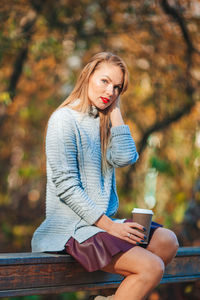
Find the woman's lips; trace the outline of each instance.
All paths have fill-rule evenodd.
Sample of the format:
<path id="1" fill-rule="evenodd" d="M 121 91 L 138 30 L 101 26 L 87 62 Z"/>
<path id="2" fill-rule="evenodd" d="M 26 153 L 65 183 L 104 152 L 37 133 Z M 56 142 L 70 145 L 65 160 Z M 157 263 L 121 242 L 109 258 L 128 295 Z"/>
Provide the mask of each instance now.
<path id="1" fill-rule="evenodd" d="M 110 100 L 109 99 L 104 97 L 100 97 L 105 104 L 109 102 Z"/>

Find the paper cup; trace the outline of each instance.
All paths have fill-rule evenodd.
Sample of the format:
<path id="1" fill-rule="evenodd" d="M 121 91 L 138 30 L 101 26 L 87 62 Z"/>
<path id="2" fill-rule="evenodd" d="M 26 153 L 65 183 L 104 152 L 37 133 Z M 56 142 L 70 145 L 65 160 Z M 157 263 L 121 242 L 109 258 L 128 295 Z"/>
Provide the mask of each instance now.
<path id="1" fill-rule="evenodd" d="M 132 220 L 137 223 L 145 227 L 146 229 L 145 234 L 147 237 L 147 239 L 142 243 L 140 244 L 148 244 L 149 239 L 149 235 L 150 231 L 152 218 L 153 214 L 153 211 L 151 210 L 146 209 L 134 208 L 132 212 Z M 145 233 L 141 230 L 138 231 L 142 231 L 140 232 Z"/>

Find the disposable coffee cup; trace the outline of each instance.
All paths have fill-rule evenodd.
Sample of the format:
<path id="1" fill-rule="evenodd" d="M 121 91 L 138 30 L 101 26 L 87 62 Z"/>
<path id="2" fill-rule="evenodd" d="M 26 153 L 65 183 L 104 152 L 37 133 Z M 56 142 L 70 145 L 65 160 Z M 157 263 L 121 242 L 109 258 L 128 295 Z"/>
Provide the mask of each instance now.
<path id="1" fill-rule="evenodd" d="M 146 209 L 134 208 L 132 212 L 132 220 L 137 223 L 141 225 L 146 228 L 146 230 L 145 232 L 141 230 L 137 229 L 138 230 L 145 234 L 147 238 L 142 244 L 148 244 L 149 240 L 149 236 L 151 225 L 152 218 L 153 214 L 153 211 L 151 210 Z"/>

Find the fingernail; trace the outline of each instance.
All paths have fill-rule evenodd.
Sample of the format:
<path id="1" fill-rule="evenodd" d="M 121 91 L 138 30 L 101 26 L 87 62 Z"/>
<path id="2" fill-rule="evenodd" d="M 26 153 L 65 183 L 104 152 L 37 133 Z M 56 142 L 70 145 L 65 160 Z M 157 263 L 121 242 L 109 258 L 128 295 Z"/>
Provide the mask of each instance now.
<path id="1" fill-rule="evenodd" d="M 146 229 L 147 228 L 143 227 L 143 231 L 146 231 Z"/>
<path id="2" fill-rule="evenodd" d="M 140 243 L 138 242 L 136 242 L 136 245 L 140 245 Z"/>
<path id="3" fill-rule="evenodd" d="M 142 244 L 144 241 L 145 240 L 141 240 Z"/>
<path id="4" fill-rule="evenodd" d="M 147 236 L 145 234 L 143 238 L 146 240 L 147 238 Z"/>

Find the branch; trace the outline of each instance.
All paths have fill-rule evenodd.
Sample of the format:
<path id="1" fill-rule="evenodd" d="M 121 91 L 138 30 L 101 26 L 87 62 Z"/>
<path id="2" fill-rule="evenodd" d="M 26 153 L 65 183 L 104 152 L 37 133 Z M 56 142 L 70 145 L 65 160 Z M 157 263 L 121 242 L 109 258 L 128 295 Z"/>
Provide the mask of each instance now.
<path id="1" fill-rule="evenodd" d="M 31 10 L 30 10 L 26 16 L 21 19 L 19 31 L 19 38 L 24 40 L 23 46 L 19 51 L 16 57 L 15 61 L 13 65 L 13 70 L 11 75 L 10 78 L 7 90 L 10 96 L 10 99 L 13 103 L 16 92 L 16 88 L 23 70 L 23 66 L 27 58 L 28 54 L 28 50 L 30 42 L 33 32 L 33 28 L 37 18 L 37 15 L 35 11 Z M 0 128 L 1 128 L 5 120 L 7 119 L 6 106 L 5 104 L 1 104 L 0 124 Z"/>
<path id="2" fill-rule="evenodd" d="M 12 101 L 13 101 L 14 98 L 16 93 L 16 87 L 22 72 L 23 67 L 24 63 L 26 60 L 28 52 L 28 46 L 25 47 L 19 50 L 19 52 L 14 63 L 13 71 L 11 75 L 8 90 L 8 92 Z"/>
<path id="3" fill-rule="evenodd" d="M 147 129 L 142 138 L 139 144 L 138 152 L 141 155 L 145 148 L 147 144 L 148 137 L 154 132 L 163 130 L 169 126 L 173 123 L 180 120 L 183 116 L 189 113 L 194 105 L 195 105 L 195 101 L 193 99 L 194 89 L 190 81 L 190 70 L 192 63 L 192 54 L 197 51 L 193 46 L 192 42 L 189 35 L 188 31 L 183 18 L 176 9 L 170 6 L 167 0 L 162 0 L 161 5 L 163 9 L 166 14 L 171 16 L 179 26 L 181 30 L 183 37 L 187 47 L 187 57 L 186 86 L 185 91 L 191 101 L 187 104 L 181 109 L 175 112 L 170 116 L 165 118 L 161 121 L 156 123 L 152 126 Z M 131 165 L 126 175 L 124 185 L 130 190 L 132 186 L 132 182 L 131 175 L 135 169 L 135 165 Z"/>
<path id="4" fill-rule="evenodd" d="M 194 47 L 191 39 L 186 25 L 185 24 L 184 18 L 182 16 L 174 7 L 170 6 L 167 0 L 162 0 L 161 2 L 161 6 L 163 10 L 167 15 L 171 16 L 174 20 L 179 26 L 186 44 L 187 48 L 187 71 L 186 73 L 189 80 L 189 73 L 192 61 L 192 54 L 195 52 L 199 54 L 200 54 L 200 51 L 198 50 Z"/>
<path id="5" fill-rule="evenodd" d="M 32 10 L 28 12 L 28 14 L 21 20 L 20 25 L 21 25 L 19 33 L 20 38 L 24 39 L 25 40 L 25 44 L 19 51 L 16 58 L 15 63 L 14 61 L 13 71 L 11 75 L 9 84 L 8 89 L 10 95 L 12 101 L 15 95 L 16 89 L 17 84 L 22 73 L 24 62 L 25 62 L 27 57 L 29 44 L 33 33 L 33 27 L 35 23 L 37 15 L 36 14 L 33 10 Z"/>
<path id="6" fill-rule="evenodd" d="M 173 123 L 178 121 L 184 116 L 190 112 L 192 108 L 195 104 L 196 103 L 192 101 L 184 106 L 182 109 L 175 112 L 169 117 L 165 117 L 162 121 L 156 123 L 147 129 L 143 136 L 142 140 L 140 142 L 138 149 L 139 154 L 141 154 L 146 146 L 148 137 L 154 132 L 160 131 L 166 128 L 172 124 Z"/>
<path id="7" fill-rule="evenodd" d="M 168 127 L 173 123 L 178 121 L 184 116 L 190 113 L 191 109 L 194 107 L 195 103 L 194 100 L 183 107 L 182 109 L 175 112 L 169 117 L 165 117 L 162 121 L 156 123 L 147 129 L 143 136 L 143 137 L 139 144 L 138 148 L 138 152 L 140 156 L 145 149 L 146 147 L 148 138 L 152 133 L 163 130 Z M 128 172 L 126 173 L 125 182 L 125 186 L 129 189 L 131 189 L 132 185 L 132 182 L 131 175 L 135 169 L 136 165 L 131 165 L 129 168 Z"/>
<path id="8" fill-rule="evenodd" d="M 187 49 L 188 53 L 195 51 L 186 26 L 183 18 L 179 12 L 174 7 L 170 6 L 167 0 L 163 0 L 161 1 L 161 5 L 162 7 L 164 12 L 168 15 L 172 17 L 179 26 L 181 30 L 182 34 L 187 46 Z"/>

